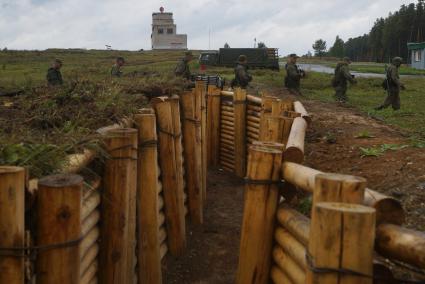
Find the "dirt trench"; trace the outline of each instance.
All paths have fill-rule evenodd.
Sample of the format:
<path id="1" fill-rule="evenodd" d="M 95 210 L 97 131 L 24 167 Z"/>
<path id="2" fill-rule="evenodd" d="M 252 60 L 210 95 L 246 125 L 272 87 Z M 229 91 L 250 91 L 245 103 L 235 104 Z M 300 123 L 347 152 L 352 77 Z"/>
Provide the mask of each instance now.
<path id="1" fill-rule="evenodd" d="M 207 198 L 206 207 L 204 213 L 204 225 L 200 226 L 193 226 L 189 225 L 187 229 L 187 241 L 188 247 L 183 256 L 179 258 L 175 259 L 171 256 L 167 256 L 165 270 L 164 283 L 175 284 L 234 283 L 238 263 L 240 232 L 243 212 L 243 194 L 244 184 L 242 179 L 236 177 L 232 174 L 219 170 L 209 170 L 207 184 Z"/>
<path id="2" fill-rule="evenodd" d="M 401 200 L 407 214 L 404 226 L 418 230 L 425 231 L 425 149 L 408 147 L 397 150 L 389 150 L 377 157 L 363 157 L 360 147 L 366 148 L 379 147 L 384 144 L 405 145 L 409 144 L 408 135 L 399 129 L 384 124 L 372 118 L 366 117 L 355 109 L 334 104 L 303 100 L 304 104 L 313 117 L 313 121 L 308 130 L 306 137 L 306 165 L 323 171 L 361 176 L 367 178 L 369 187 Z M 238 251 L 243 208 L 243 181 L 226 172 L 210 170 L 208 178 L 208 198 L 203 227 L 189 227 L 188 240 L 188 248 L 183 257 L 176 259 L 168 256 L 165 274 L 165 283 L 188 283 L 229 284 L 234 283 L 238 260 Z M 359 133 L 369 133 L 371 137 L 367 138 L 359 138 Z M 402 278 L 407 276 L 404 271 L 396 273 Z"/>

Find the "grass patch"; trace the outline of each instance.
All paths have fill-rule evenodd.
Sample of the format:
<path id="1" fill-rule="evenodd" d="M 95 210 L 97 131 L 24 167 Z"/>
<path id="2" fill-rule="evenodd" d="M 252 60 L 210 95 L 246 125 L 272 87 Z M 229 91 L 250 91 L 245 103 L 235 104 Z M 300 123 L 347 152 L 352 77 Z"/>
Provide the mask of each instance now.
<path id="1" fill-rule="evenodd" d="M 425 86 L 425 78 L 403 78 L 402 81 L 406 86 L 406 90 L 401 92 L 401 110 L 395 112 L 390 108 L 380 111 L 375 111 L 374 107 L 382 104 L 386 96 L 386 91 L 381 88 L 382 79 L 376 78 L 358 78 L 358 84 L 349 87 L 347 94 L 349 98 L 348 106 L 355 107 L 368 115 L 390 124 L 397 126 L 421 137 L 425 137 L 425 95 L 423 91 L 423 86 Z M 310 72 L 302 84 L 302 91 L 305 96 L 310 99 L 326 102 L 334 102 L 334 90 L 331 86 L 331 82 L 332 76 L 328 74 Z"/>
<path id="2" fill-rule="evenodd" d="M 381 156 L 387 151 L 395 151 L 403 149 L 408 147 L 411 145 L 406 145 L 388 144 L 383 144 L 378 147 L 374 147 L 366 148 L 360 147 L 361 157 L 377 157 Z"/>
<path id="3" fill-rule="evenodd" d="M 360 132 L 355 136 L 355 138 L 360 139 L 368 139 L 373 138 L 376 137 L 371 134 L 370 133 L 369 131 L 365 130 Z"/>

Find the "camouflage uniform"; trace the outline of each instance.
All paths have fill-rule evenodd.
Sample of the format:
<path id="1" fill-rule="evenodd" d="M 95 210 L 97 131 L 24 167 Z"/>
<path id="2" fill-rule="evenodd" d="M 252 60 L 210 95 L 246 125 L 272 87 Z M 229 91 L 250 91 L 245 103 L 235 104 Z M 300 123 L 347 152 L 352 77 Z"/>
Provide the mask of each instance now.
<path id="1" fill-rule="evenodd" d="M 174 72 L 177 77 L 182 77 L 188 80 L 190 80 L 191 74 L 189 66 L 188 61 L 186 58 L 183 58 L 177 65 Z"/>
<path id="2" fill-rule="evenodd" d="M 62 85 L 63 83 L 63 81 L 61 73 L 58 69 L 52 67 L 48 69 L 48 71 L 46 77 L 49 86 L 53 86 Z"/>
<path id="3" fill-rule="evenodd" d="M 121 70 L 121 67 L 119 65 L 115 64 L 112 66 L 111 73 L 112 76 L 121 77 L 123 73 Z"/>
<path id="4" fill-rule="evenodd" d="M 285 67 L 287 74 L 285 78 L 285 87 L 288 88 L 291 92 L 296 94 L 300 94 L 300 83 L 302 76 L 302 72 L 299 70 L 297 65 L 293 63 L 288 62 Z"/>
<path id="5" fill-rule="evenodd" d="M 401 106 L 400 105 L 400 89 L 405 87 L 400 81 L 399 72 L 399 66 L 401 65 L 402 59 L 397 57 L 392 60 L 392 63 L 387 70 L 386 80 L 387 96 L 384 102 L 381 106 L 377 107 L 376 110 L 380 110 L 386 108 L 391 105 L 394 110 L 399 110 Z"/>
<path id="6" fill-rule="evenodd" d="M 248 66 L 245 64 L 238 63 L 235 69 L 234 68 L 235 76 L 232 85 L 236 87 L 246 88 L 251 80 L 252 82 L 252 77 L 248 72 Z"/>
<path id="7" fill-rule="evenodd" d="M 348 80 L 352 85 L 356 82 L 353 77 L 350 73 L 349 71 L 349 67 L 347 62 L 339 62 L 335 68 L 335 72 L 332 84 L 335 90 L 335 99 L 341 102 L 345 102 L 349 99 L 348 98 L 346 94 L 347 90 L 347 84 Z"/>

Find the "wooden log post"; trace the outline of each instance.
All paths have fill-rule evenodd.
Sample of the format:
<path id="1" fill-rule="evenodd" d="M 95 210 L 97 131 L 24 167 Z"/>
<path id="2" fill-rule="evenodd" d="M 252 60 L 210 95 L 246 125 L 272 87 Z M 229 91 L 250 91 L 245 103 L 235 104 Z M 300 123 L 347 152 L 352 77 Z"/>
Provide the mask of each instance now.
<path id="1" fill-rule="evenodd" d="M 201 147 L 202 145 L 201 152 L 202 171 L 201 178 L 202 184 L 201 188 L 202 192 L 202 197 L 203 201 L 206 201 L 207 187 L 207 168 L 208 160 L 207 162 L 208 157 L 207 134 L 207 101 L 206 97 L 207 91 L 206 82 L 201 80 L 197 80 L 195 84 L 195 90 L 197 98 L 197 101 L 201 101 L 200 102 L 201 117 L 199 118 L 201 122 Z M 199 106 L 195 109 L 199 110 Z"/>
<path id="2" fill-rule="evenodd" d="M 134 273 L 135 238 L 136 239 L 135 227 L 136 215 L 137 169 L 137 130 L 130 128 L 124 128 L 107 131 L 105 139 L 105 147 L 110 157 L 106 160 L 104 175 L 104 190 L 102 196 L 102 211 L 101 242 L 99 275 L 101 283 L 129 283 L 133 281 Z"/>
<path id="3" fill-rule="evenodd" d="M 156 284 L 162 283 L 162 277 L 160 247 L 161 243 L 159 236 L 159 197 L 158 192 L 159 184 L 159 180 L 157 144 L 158 144 L 155 113 L 152 109 L 143 109 L 142 114 L 136 114 L 134 117 L 135 124 L 138 130 L 138 139 L 139 143 L 138 152 L 138 165 L 137 170 L 138 174 L 137 189 L 137 234 L 138 252 L 137 256 L 138 270 L 138 283 L 143 284 L 151 283 Z"/>
<path id="4" fill-rule="evenodd" d="M 294 209 L 286 205 L 282 205 L 278 210 L 277 215 L 277 219 L 280 225 L 293 235 L 297 240 L 305 246 L 309 245 L 308 244 L 308 240 L 310 232 L 310 220 L 305 216 Z"/>
<path id="5" fill-rule="evenodd" d="M 307 268 L 306 257 L 305 259 L 306 251 L 306 247 L 295 237 L 287 230 L 281 227 L 278 227 L 275 232 L 275 240 L 286 254 L 305 272 Z"/>
<path id="6" fill-rule="evenodd" d="M 293 283 L 289 277 L 276 265 L 271 268 L 271 280 L 272 280 L 274 284 L 293 284 Z"/>
<path id="7" fill-rule="evenodd" d="M 182 109 L 183 127 L 183 134 L 185 165 L 186 185 L 188 196 L 189 211 L 192 222 L 199 225 L 203 223 L 203 204 L 202 177 L 203 173 L 202 168 L 202 150 L 201 137 L 202 133 L 201 128 L 201 111 L 200 96 L 196 96 L 195 92 L 190 91 L 182 93 L 180 97 Z"/>
<path id="8" fill-rule="evenodd" d="M 246 173 L 246 125 L 246 90 L 239 88 L 235 90 L 233 101 L 234 107 L 234 125 L 235 133 L 234 137 L 235 155 L 235 174 L 239 177 L 245 177 Z"/>
<path id="9" fill-rule="evenodd" d="M 366 205 L 375 208 L 377 212 L 376 220 L 378 224 L 383 223 L 390 223 L 400 225 L 405 221 L 405 212 L 400 202 L 392 197 L 384 195 L 368 188 L 365 188 L 364 205 Z M 305 191 L 313 193 L 315 188 L 315 179 L 316 175 L 323 173 L 317 170 L 294 163 L 284 161 L 282 169 L 282 176 L 287 182 L 292 184 Z"/>
<path id="10" fill-rule="evenodd" d="M 286 146 L 285 155 L 285 161 L 287 161 L 301 164 L 304 160 L 304 149 L 305 137 L 307 125 L 306 121 L 302 118 L 299 117 L 294 119 L 288 139 Z"/>
<path id="11" fill-rule="evenodd" d="M 315 188 L 313 194 L 313 204 L 321 202 L 334 202 L 351 203 L 362 204 L 364 199 L 364 194 L 366 186 L 366 179 L 360 177 L 345 175 L 327 173 L 325 174 L 320 174 L 316 175 L 315 180 Z"/>
<path id="12" fill-rule="evenodd" d="M 288 276 L 288 278 L 292 281 L 289 283 L 300 284 L 304 284 L 306 275 L 305 276 L 305 271 L 286 253 L 284 251 L 280 246 L 275 246 L 273 250 L 273 259 L 274 261 L 284 274 Z"/>
<path id="13" fill-rule="evenodd" d="M 382 224 L 377 227 L 376 238 L 376 250 L 382 255 L 388 258 L 393 259 L 407 263 L 420 268 L 425 269 L 425 233 L 403 228 L 399 226 L 390 224 Z"/>
<path id="14" fill-rule="evenodd" d="M 208 86 L 207 114 L 207 155 L 208 165 L 214 167 L 219 167 L 220 142 L 220 117 L 221 112 L 220 110 L 221 100 L 220 89 L 214 86 Z"/>
<path id="15" fill-rule="evenodd" d="M 241 284 L 250 283 L 268 283 L 270 273 L 271 257 L 271 253 L 276 212 L 278 201 L 278 186 L 275 184 L 266 184 L 279 181 L 279 174 L 282 158 L 282 151 L 258 146 L 251 146 L 249 150 L 249 155 L 247 173 L 247 182 L 245 194 L 245 199 L 240 248 L 239 263 L 236 282 Z"/>
<path id="16" fill-rule="evenodd" d="M 282 143 L 287 146 L 289 137 L 292 127 L 292 126 L 294 119 L 292 118 L 284 117 L 283 120 L 284 120 L 283 133 L 283 139 Z"/>
<path id="17" fill-rule="evenodd" d="M 172 106 L 173 99 L 165 97 L 158 97 L 151 101 L 155 110 L 158 128 L 159 150 L 159 162 L 161 169 L 161 178 L 165 204 L 165 211 L 168 247 L 171 254 L 178 256 L 182 253 L 186 245 L 185 228 L 185 215 L 183 179 L 181 160 L 181 148 L 176 147 L 177 144 L 175 140 L 181 141 L 181 129 L 176 127 L 174 120 L 180 120 L 180 115 L 175 107 Z"/>
<path id="18" fill-rule="evenodd" d="M 307 123 L 307 124 L 311 124 L 312 119 L 306 110 L 301 102 L 297 101 L 296 100 L 293 104 L 294 106 L 294 111 L 301 114 L 301 117 L 305 119 Z"/>
<path id="19" fill-rule="evenodd" d="M 402 205 L 399 200 L 394 198 L 366 188 L 364 199 L 364 204 L 371 207 L 375 208 L 377 212 L 377 223 L 381 224 L 382 223 L 389 223 L 398 225 L 402 225 L 405 221 L 405 212 Z"/>
<path id="20" fill-rule="evenodd" d="M 36 246 L 46 248 L 39 250 L 36 265 L 37 283 L 58 283 L 69 284 L 73 283 L 78 284 L 80 279 L 80 262 L 79 245 L 81 241 L 81 217 L 82 197 L 83 179 L 80 175 L 66 174 L 47 176 L 39 180 L 38 185 L 37 212 L 37 231 Z"/>
<path id="21" fill-rule="evenodd" d="M 0 248 L 23 248 L 25 243 L 25 224 L 24 220 L 25 210 L 25 169 L 21 167 L 0 166 Z M 18 252 L 11 251 L 8 253 L 5 249 L 4 253 L 0 250 L 0 283 L 17 284 L 23 284 L 25 279 L 24 262 L 24 258 L 20 255 L 24 251 Z"/>
<path id="22" fill-rule="evenodd" d="M 283 143 L 284 141 L 283 133 L 284 131 L 284 124 L 285 122 L 283 117 L 275 116 L 271 115 L 273 114 L 263 113 L 261 119 L 259 133 L 258 137 L 260 141 L 266 142 L 270 142 Z"/>
<path id="23" fill-rule="evenodd" d="M 333 203 L 325 203 L 317 203 L 313 210 L 315 211 L 311 224 L 310 237 L 308 248 L 308 260 L 310 269 L 307 270 L 306 283 L 325 284 L 372 284 L 373 264 L 373 248 L 375 236 L 375 209 L 357 204 Z M 328 269 L 339 271 L 340 269 L 353 271 L 360 274 L 339 272 L 325 273 L 316 272 L 314 268 L 321 269 Z"/>

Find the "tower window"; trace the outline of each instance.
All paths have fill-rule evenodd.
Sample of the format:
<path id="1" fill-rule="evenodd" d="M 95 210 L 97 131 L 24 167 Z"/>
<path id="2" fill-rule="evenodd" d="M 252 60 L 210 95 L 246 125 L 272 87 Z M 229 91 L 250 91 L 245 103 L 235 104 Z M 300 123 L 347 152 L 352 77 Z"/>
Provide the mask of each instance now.
<path id="1" fill-rule="evenodd" d="M 158 29 L 158 34 L 164 34 L 164 30 L 161 28 Z"/>
<path id="2" fill-rule="evenodd" d="M 172 28 L 168 28 L 167 30 L 167 34 L 173 34 L 173 29 Z"/>

